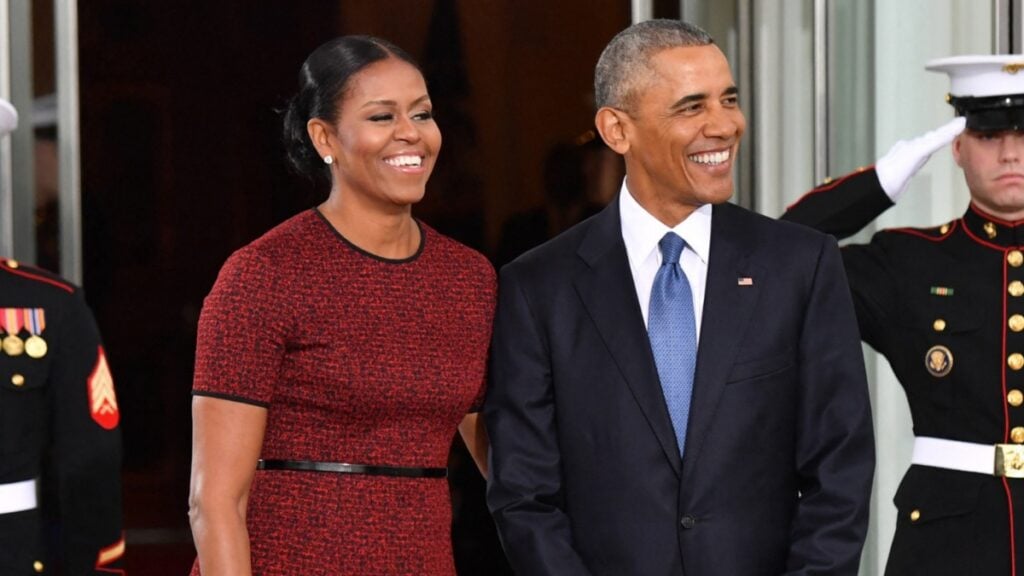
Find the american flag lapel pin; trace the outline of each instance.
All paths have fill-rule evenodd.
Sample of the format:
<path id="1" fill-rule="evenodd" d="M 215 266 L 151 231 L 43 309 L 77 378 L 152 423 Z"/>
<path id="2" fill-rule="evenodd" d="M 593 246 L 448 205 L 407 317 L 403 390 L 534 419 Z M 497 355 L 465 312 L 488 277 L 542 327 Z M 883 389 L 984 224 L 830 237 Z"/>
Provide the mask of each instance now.
<path id="1" fill-rule="evenodd" d="M 743 276 L 738 278 L 737 285 L 740 286 L 753 286 L 754 282 L 752 277 Z"/>

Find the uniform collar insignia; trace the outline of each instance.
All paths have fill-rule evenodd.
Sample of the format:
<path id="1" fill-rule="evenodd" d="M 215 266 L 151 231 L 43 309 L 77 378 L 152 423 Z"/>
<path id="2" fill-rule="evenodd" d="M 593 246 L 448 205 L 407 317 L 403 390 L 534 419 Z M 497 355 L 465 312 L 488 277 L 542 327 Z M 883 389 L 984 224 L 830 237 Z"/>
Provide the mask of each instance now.
<path id="1" fill-rule="evenodd" d="M 1008 248 L 1024 245 L 1024 221 L 1011 222 L 997 218 L 988 214 L 971 202 L 963 218 L 963 223 L 969 234 L 983 243 L 1000 248 Z"/>

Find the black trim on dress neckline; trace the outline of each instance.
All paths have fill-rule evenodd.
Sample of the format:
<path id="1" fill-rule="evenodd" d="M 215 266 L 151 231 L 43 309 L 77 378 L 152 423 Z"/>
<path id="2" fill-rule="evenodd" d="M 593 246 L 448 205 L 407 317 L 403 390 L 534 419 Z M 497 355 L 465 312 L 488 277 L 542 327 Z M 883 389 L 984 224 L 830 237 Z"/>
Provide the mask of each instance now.
<path id="1" fill-rule="evenodd" d="M 399 259 L 386 258 L 372 253 L 358 246 L 341 234 L 318 208 L 314 207 L 312 210 L 327 226 L 332 233 L 345 243 L 348 247 L 365 256 L 383 263 L 392 264 L 402 264 L 409 263 L 418 259 L 425 249 L 426 239 L 426 231 L 417 218 L 412 218 L 420 233 L 420 242 L 416 251 L 408 257 Z"/>

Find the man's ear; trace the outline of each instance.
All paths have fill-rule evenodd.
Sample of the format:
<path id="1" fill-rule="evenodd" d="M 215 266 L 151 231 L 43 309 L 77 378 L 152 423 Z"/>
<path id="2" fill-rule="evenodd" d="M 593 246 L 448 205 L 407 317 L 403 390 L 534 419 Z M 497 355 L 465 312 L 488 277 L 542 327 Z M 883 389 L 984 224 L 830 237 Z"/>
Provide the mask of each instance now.
<path id="1" fill-rule="evenodd" d="M 334 154 L 333 153 L 330 142 L 330 135 L 333 128 L 329 123 L 322 119 L 318 118 L 312 118 L 307 123 L 307 131 L 314 147 L 321 158 Z"/>
<path id="2" fill-rule="evenodd" d="M 608 147 L 620 155 L 625 155 L 629 148 L 629 142 L 627 136 L 627 127 L 625 123 L 629 121 L 624 112 L 610 107 L 602 107 L 597 112 L 595 118 L 595 126 L 601 137 Z"/>
<path id="3" fill-rule="evenodd" d="M 965 136 L 962 134 L 958 134 L 954 139 L 951 145 L 951 150 L 953 158 L 957 165 L 962 168 L 963 166 L 961 162 L 961 139 Z"/>

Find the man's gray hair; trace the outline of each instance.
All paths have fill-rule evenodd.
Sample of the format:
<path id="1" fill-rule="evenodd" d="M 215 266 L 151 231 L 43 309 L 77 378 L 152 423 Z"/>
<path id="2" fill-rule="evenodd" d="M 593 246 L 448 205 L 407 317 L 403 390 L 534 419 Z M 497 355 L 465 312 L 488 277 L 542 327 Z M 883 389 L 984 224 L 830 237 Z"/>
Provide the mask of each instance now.
<path id="1" fill-rule="evenodd" d="M 623 108 L 638 82 L 649 73 L 649 60 L 655 54 L 663 50 L 672 48 L 709 45 L 714 43 L 712 37 L 700 27 L 678 20 L 656 19 L 635 24 L 617 34 L 609 43 L 600 56 L 595 71 L 595 99 L 597 108 L 608 106 Z"/>

